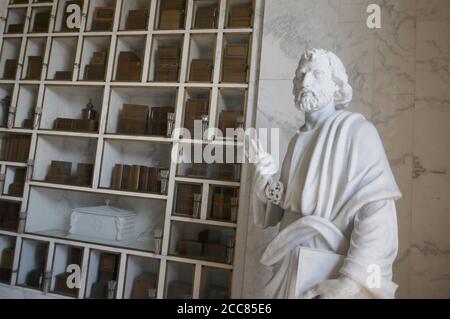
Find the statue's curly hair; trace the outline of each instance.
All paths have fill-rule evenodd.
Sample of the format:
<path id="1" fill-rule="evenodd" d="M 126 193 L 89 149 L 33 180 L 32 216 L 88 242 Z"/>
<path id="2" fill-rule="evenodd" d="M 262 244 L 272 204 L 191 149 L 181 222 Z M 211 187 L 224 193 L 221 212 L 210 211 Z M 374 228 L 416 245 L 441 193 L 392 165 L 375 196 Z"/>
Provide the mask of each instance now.
<path id="1" fill-rule="evenodd" d="M 335 103 L 338 108 L 346 108 L 352 100 L 353 96 L 353 90 L 351 86 L 348 81 L 348 77 L 345 66 L 339 58 L 333 52 L 321 49 L 309 49 L 302 55 L 299 64 L 299 68 L 305 63 L 323 55 L 327 57 L 332 71 L 332 78 L 339 88 L 339 90 L 335 94 Z"/>

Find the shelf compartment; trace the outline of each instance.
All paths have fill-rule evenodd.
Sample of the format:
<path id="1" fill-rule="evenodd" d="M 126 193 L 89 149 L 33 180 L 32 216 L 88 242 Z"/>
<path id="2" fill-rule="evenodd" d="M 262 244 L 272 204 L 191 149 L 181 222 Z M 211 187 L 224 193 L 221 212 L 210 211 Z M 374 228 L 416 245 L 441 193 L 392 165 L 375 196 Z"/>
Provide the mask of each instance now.
<path id="1" fill-rule="evenodd" d="M 28 38 L 27 41 L 26 51 L 25 58 L 23 66 L 22 75 L 22 79 L 27 80 L 40 80 L 42 72 L 43 67 L 45 50 L 47 41 L 47 38 L 43 37 L 37 37 L 33 38 Z"/>
<path id="2" fill-rule="evenodd" d="M 14 118 L 14 128 L 33 129 L 33 122 L 35 114 L 35 108 L 37 104 L 39 88 L 39 85 L 21 85 L 19 88 L 19 92 L 16 112 Z"/>
<path id="3" fill-rule="evenodd" d="M 173 128 L 173 120 L 175 116 L 175 108 L 177 101 L 178 90 L 174 88 L 143 88 L 121 87 L 114 87 L 111 92 L 107 126 L 106 131 L 110 134 L 152 136 L 170 136 Z M 124 114 L 124 109 L 126 105 L 137 105 L 139 110 L 145 113 L 144 118 L 139 114 L 131 114 L 130 118 L 128 114 Z"/>
<path id="4" fill-rule="evenodd" d="M 208 208 L 208 212 L 207 219 L 215 221 L 227 222 L 232 223 L 236 223 L 238 218 L 239 196 L 239 188 L 231 187 L 226 187 L 211 185 L 209 191 Z"/>
<path id="5" fill-rule="evenodd" d="M 202 268 L 200 288 L 200 299 L 229 299 L 231 295 L 231 287 L 232 271 L 203 266 Z"/>
<path id="6" fill-rule="evenodd" d="M 15 237 L 0 235 L 0 283 L 6 284 L 10 284 L 12 275 L 14 255 L 15 253 L 16 238 Z"/>
<path id="7" fill-rule="evenodd" d="M 90 250 L 89 264 L 86 288 L 85 298 L 90 299 L 115 299 L 117 292 L 117 284 L 120 268 L 120 254 L 96 250 Z"/>
<path id="8" fill-rule="evenodd" d="M 33 171 L 33 180 L 57 184 L 72 185 L 84 187 L 91 187 L 97 146 L 97 139 L 93 138 L 87 138 L 38 135 L 37 149 L 35 157 L 35 163 Z"/>
<path id="9" fill-rule="evenodd" d="M 247 100 L 247 90 L 243 89 L 223 89 L 219 89 L 218 102 L 218 108 L 217 117 L 215 121 L 215 127 L 219 129 L 222 133 L 223 138 L 233 140 L 239 137 L 239 133 L 234 130 L 241 129 L 245 130 L 245 115 Z M 229 135 L 226 131 L 231 130 Z"/>
<path id="10" fill-rule="evenodd" d="M 250 28 L 253 26 L 254 14 L 254 0 L 227 0 L 226 15 L 226 19 L 225 24 L 227 28 Z"/>
<path id="11" fill-rule="evenodd" d="M 79 32 L 79 29 L 77 28 L 70 29 L 67 25 L 67 20 L 72 13 L 67 12 L 69 4 L 70 5 L 78 5 L 80 9 L 80 13 L 82 12 L 83 6 L 83 0 L 59 0 L 57 4 L 58 5 L 57 10 L 55 24 L 55 32 Z"/>
<path id="12" fill-rule="evenodd" d="M 232 264 L 234 256 L 235 230 L 231 228 L 214 226 L 195 223 L 189 223 L 176 221 L 172 221 L 169 248 L 169 255 L 195 259 L 227 264 Z"/>
<path id="13" fill-rule="evenodd" d="M 195 265 L 191 264 L 179 263 L 178 262 L 168 261 L 167 266 L 165 282 L 165 291 L 164 295 L 166 299 L 193 299 L 193 286 Z"/>
<path id="14" fill-rule="evenodd" d="M 184 183 L 177 183 L 175 188 L 173 216 L 177 216 L 193 218 L 200 218 L 202 205 L 202 199 L 203 191 L 202 184 Z"/>
<path id="15" fill-rule="evenodd" d="M 24 32 L 24 28 L 26 17 L 26 12 L 27 12 L 26 8 L 19 8 L 15 9 L 12 9 L 8 10 L 8 14 L 7 19 L 5 31 L 6 34 L 20 34 Z"/>
<path id="16" fill-rule="evenodd" d="M 184 38 L 180 35 L 158 35 L 153 37 L 150 65 L 149 80 L 151 82 L 178 82 L 180 74 L 183 45 Z"/>
<path id="17" fill-rule="evenodd" d="M 50 130 L 70 132 L 98 133 L 98 122 L 101 116 L 103 96 L 104 90 L 102 86 L 75 86 L 53 85 L 47 85 L 45 89 L 42 113 L 40 123 L 40 130 Z M 89 104 L 93 105 L 92 111 L 88 111 L 91 107 Z"/>
<path id="18" fill-rule="evenodd" d="M 156 253 L 160 251 L 161 228 L 164 222 L 165 206 L 165 201 L 150 199 L 145 199 L 122 196 L 75 191 L 62 190 L 33 186 L 30 191 L 29 208 L 26 224 L 26 232 L 37 235 L 122 248 Z M 121 228 L 120 233 L 112 226 L 111 221 L 116 219 L 116 212 L 120 212 L 119 221 L 121 216 L 127 216 L 130 228 Z M 131 220 L 134 220 L 134 231 L 132 225 Z M 122 212 L 128 212 L 126 215 Z"/>
<path id="19" fill-rule="evenodd" d="M 37 290 L 43 291 L 45 287 L 47 258 L 49 248 L 49 244 L 47 242 L 25 239 L 22 242 L 19 270 L 18 274 L 17 285 Z"/>
<path id="20" fill-rule="evenodd" d="M 47 79 L 50 80 L 68 81 L 72 81 L 73 73 L 78 42 L 78 37 L 54 37 L 52 41 L 51 51 L 50 55 L 50 59 L 47 72 Z"/>
<path id="21" fill-rule="evenodd" d="M 124 31 L 138 31 L 147 30 L 149 21 L 149 15 L 151 2 L 156 0 L 129 0 L 125 1 L 122 1 L 121 15 L 120 22 L 119 30 Z"/>
<path id="22" fill-rule="evenodd" d="M 146 38 L 145 36 L 119 36 L 118 38 L 116 50 L 115 65 L 113 78 L 117 81 L 124 81 L 128 82 L 141 81 L 143 73 L 143 64 L 145 52 Z"/>
<path id="23" fill-rule="evenodd" d="M 209 123 L 210 106 L 211 98 L 211 89 L 195 88 L 187 88 L 185 95 L 182 128 L 184 129 L 181 138 L 186 139 L 194 139 L 203 140 L 203 130 L 208 127 Z"/>
<path id="24" fill-rule="evenodd" d="M 3 40 L 1 53 L 0 56 L 0 72 L 2 79 L 7 80 L 15 80 L 16 76 L 17 70 L 19 63 L 18 58 L 19 60 L 20 49 L 22 41 L 22 38 L 4 38 Z"/>
<path id="25" fill-rule="evenodd" d="M 112 31 L 114 21 L 116 5 L 116 0 L 91 0 L 89 2 L 87 22 L 87 31 Z"/>
<path id="26" fill-rule="evenodd" d="M 155 23 L 155 29 L 160 30 L 177 30 L 185 28 L 187 7 L 187 0 L 159 0 L 157 4 L 157 17 Z"/>
<path id="27" fill-rule="evenodd" d="M 171 157 L 171 144 L 114 140 L 106 140 L 104 147 L 101 176 L 100 179 L 100 187 L 109 189 L 134 192 L 161 194 L 167 194 L 168 175 L 170 167 Z"/>
<path id="28" fill-rule="evenodd" d="M 108 59 L 109 55 L 111 38 L 106 36 L 100 37 L 96 37 L 88 36 L 83 38 L 83 48 L 79 72 L 79 80 L 90 81 L 98 81 L 102 82 L 105 81 L 107 65 L 108 65 Z"/>
<path id="29" fill-rule="evenodd" d="M 195 178 L 200 179 L 239 182 L 241 173 L 241 163 L 243 148 L 225 145 L 208 145 L 181 143 L 177 169 L 177 177 Z"/>
<path id="30" fill-rule="evenodd" d="M 6 169 L 4 186 L 3 191 L 3 195 L 11 197 L 21 198 L 23 195 L 26 178 L 27 168 L 23 168 L 17 167 L 7 166 Z"/>
<path id="31" fill-rule="evenodd" d="M 8 231 L 13 232 L 18 232 L 19 221 L 21 208 L 21 203 L 13 202 L 12 201 L 0 200 L 0 230 Z"/>
<path id="32" fill-rule="evenodd" d="M 127 258 L 127 263 L 125 279 L 124 294 L 124 299 L 155 299 L 157 296 L 160 261 L 157 259 L 128 255 Z"/>
<path id="33" fill-rule="evenodd" d="M 250 34 L 239 34 L 225 33 L 223 39 L 223 50 L 222 65 L 221 82 L 226 83 L 248 83 L 250 60 Z"/>
<path id="34" fill-rule="evenodd" d="M 190 82 L 207 82 L 211 83 L 213 79 L 215 57 L 216 39 L 216 35 L 202 34 L 192 35 L 190 41 L 189 60 L 189 67 L 188 78 Z"/>
<path id="35" fill-rule="evenodd" d="M 8 124 L 8 120 L 9 112 L 11 104 L 11 99 L 13 95 L 14 85 L 0 85 L 0 127 L 5 128 Z"/>
<path id="36" fill-rule="evenodd" d="M 219 11 L 219 1 L 215 0 L 195 0 L 193 10 L 194 13 L 193 18 L 192 29 L 215 29 L 218 27 Z"/>
<path id="37" fill-rule="evenodd" d="M 40 7 L 34 7 L 32 10 L 30 22 L 29 31 L 31 33 L 45 33 L 49 32 L 49 28 L 51 16 L 51 7 L 49 6 L 44 6 Z"/>
<path id="38" fill-rule="evenodd" d="M 70 266 L 77 266 L 82 270 L 82 265 L 84 254 L 84 248 L 81 247 L 71 246 L 60 244 L 56 244 L 54 252 L 52 268 L 52 276 L 50 286 L 50 291 L 55 294 L 66 296 L 74 298 L 77 298 L 79 294 L 79 288 L 69 286 L 68 281 L 72 271 L 68 272 Z"/>
<path id="39" fill-rule="evenodd" d="M 0 133 L 0 161 L 6 162 L 17 163 L 27 163 L 29 158 L 31 138 L 31 135 L 6 133 Z"/>

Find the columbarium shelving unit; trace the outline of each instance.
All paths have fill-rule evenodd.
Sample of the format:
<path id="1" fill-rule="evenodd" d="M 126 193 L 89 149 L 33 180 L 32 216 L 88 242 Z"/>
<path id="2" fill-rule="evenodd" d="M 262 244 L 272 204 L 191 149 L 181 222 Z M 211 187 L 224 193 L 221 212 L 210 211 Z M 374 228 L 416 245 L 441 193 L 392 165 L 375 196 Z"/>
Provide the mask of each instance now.
<path id="1" fill-rule="evenodd" d="M 63 298 L 95 298 L 99 265 L 113 267 L 116 286 L 109 290 L 109 298 L 125 299 L 132 298 L 138 278 L 154 282 L 155 289 L 148 298 L 237 298 L 241 296 L 245 238 L 248 214 L 249 172 L 246 164 L 231 178 L 223 178 L 219 175 L 193 174 L 193 169 L 170 161 L 171 153 L 182 155 L 182 146 L 204 145 L 211 142 L 178 136 L 132 135 L 119 132 L 118 118 L 124 104 L 145 104 L 153 107 L 174 106 L 174 129 L 185 126 L 188 100 L 207 97 L 207 124 L 211 129 L 220 126 L 224 110 L 242 113 L 245 128 L 253 124 L 257 75 L 259 70 L 260 29 L 263 5 L 263 0 L 186 0 L 179 28 L 164 28 L 160 20 L 163 0 L 82 0 L 81 29 L 67 30 L 64 26 L 66 4 L 71 0 L 8 0 L 7 10 L 0 15 L 0 100 L 4 98 L 0 118 L 0 191 L 0 285 Z M 67 229 L 72 209 L 103 206 L 118 207 L 135 212 L 138 237 L 126 242 L 70 235 Z M 116 164 L 164 166 L 169 171 L 167 193 L 130 191 L 112 189 L 112 172 Z M 247 44 L 248 67 L 246 79 L 236 82 L 224 79 L 224 55 L 228 43 Z M 156 72 L 157 51 L 160 46 L 179 44 L 180 55 L 177 81 L 157 81 Z M 99 122 L 87 132 L 60 129 L 55 130 L 54 123 L 56 118 L 76 118 L 90 100 Z M 61 182 L 58 176 L 49 178 L 49 167 L 52 161 L 72 162 L 69 173 L 91 169 L 91 179 L 74 182 Z M 238 215 L 230 220 L 219 220 L 212 209 L 215 193 L 238 198 Z M 141 70 L 134 81 L 123 81 L 118 65 L 121 51 L 130 51 L 140 58 Z M 240 4 L 250 4 L 253 10 L 250 27 L 230 27 L 230 8 Z M 60 287 L 68 264 L 78 263 L 82 271 L 81 288 L 68 291 Z M 113 7 L 112 27 L 110 31 L 93 31 L 95 9 L 106 6 Z M 94 52 L 105 51 L 104 79 L 85 80 Z M 210 59 L 212 71 L 209 81 L 191 81 L 193 59 Z M 185 214 L 179 198 L 187 189 L 201 195 L 197 216 Z M 212 28 L 199 28 L 196 12 L 217 3 L 217 13 Z M 128 30 L 126 18 L 133 10 L 147 10 L 146 27 L 141 30 Z M 200 236 L 216 237 L 215 244 L 196 251 L 196 242 L 183 248 L 187 254 L 182 254 L 178 244 L 183 239 L 192 243 Z M 229 148 L 241 148 L 243 143 L 235 140 L 222 140 L 212 137 L 212 144 Z M 223 256 L 223 238 L 235 243 L 233 249 Z M 160 249 L 156 248 L 155 233 L 162 236 Z M 23 151 L 10 153 L 12 143 Z M 42 25 L 43 16 L 48 18 L 48 25 Z M 208 249 L 213 255 L 203 255 Z"/>

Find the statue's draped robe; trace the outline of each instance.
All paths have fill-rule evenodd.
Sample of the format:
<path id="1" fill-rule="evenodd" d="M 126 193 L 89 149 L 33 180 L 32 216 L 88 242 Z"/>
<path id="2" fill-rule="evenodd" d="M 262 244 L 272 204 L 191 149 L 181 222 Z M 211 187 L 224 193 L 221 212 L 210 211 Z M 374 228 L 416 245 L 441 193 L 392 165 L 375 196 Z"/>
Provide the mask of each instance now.
<path id="1" fill-rule="evenodd" d="M 255 224 L 266 228 L 280 224 L 280 233 L 268 246 L 261 260 L 265 266 L 274 266 L 274 276 L 266 287 L 267 298 L 298 298 L 295 294 L 295 286 L 297 278 L 299 246 L 331 251 L 346 256 L 344 264 L 340 270 L 341 274 L 350 278 L 362 286 L 369 297 L 378 298 L 394 298 L 397 285 L 392 282 L 392 265 L 397 255 L 398 245 L 398 235 L 395 202 L 401 195 L 391 170 L 380 138 L 375 127 L 361 115 L 344 111 L 336 111 L 316 130 L 297 133 L 290 145 L 282 167 L 280 181 L 287 187 L 280 207 L 268 202 L 264 195 L 253 191 L 252 206 Z M 374 269 L 372 265 L 379 266 L 375 270 L 381 270 L 381 285 L 375 288 L 367 278 Z"/>

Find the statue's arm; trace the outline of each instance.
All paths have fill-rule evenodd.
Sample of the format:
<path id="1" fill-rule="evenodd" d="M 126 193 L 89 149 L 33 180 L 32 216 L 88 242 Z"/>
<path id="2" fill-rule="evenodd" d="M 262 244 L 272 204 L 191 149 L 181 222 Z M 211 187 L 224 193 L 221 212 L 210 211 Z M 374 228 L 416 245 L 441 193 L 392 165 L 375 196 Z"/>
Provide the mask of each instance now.
<path id="1" fill-rule="evenodd" d="M 396 212 L 394 200 L 385 200 L 365 205 L 358 213 L 355 219 L 349 249 L 343 266 L 340 271 L 341 276 L 337 279 L 323 282 L 305 294 L 305 298 L 339 299 L 380 298 L 394 298 L 397 286 L 392 281 L 392 266 L 397 255 L 398 247 L 398 236 Z"/>
<path id="2" fill-rule="evenodd" d="M 345 262 L 340 272 L 344 275 L 352 279 L 376 294 L 381 293 L 384 298 L 394 297 L 396 286 L 392 281 L 392 267 L 398 252 L 398 227 L 395 203 L 394 199 L 390 199 L 372 203 L 367 205 L 360 210 L 355 219 L 349 248 Z M 392 291 L 391 296 L 383 296 L 384 292 L 388 292 Z M 375 277 L 380 274 L 379 278 Z"/>
<path id="3" fill-rule="evenodd" d="M 252 198 L 252 207 L 254 222 L 257 225 L 264 228 L 275 226 L 280 222 L 283 215 L 283 211 L 280 206 L 280 204 L 284 195 L 284 185 L 280 182 L 276 180 L 276 174 L 278 169 L 275 164 L 275 162 L 270 154 L 263 152 L 260 155 L 254 166 L 254 172 Z"/>

